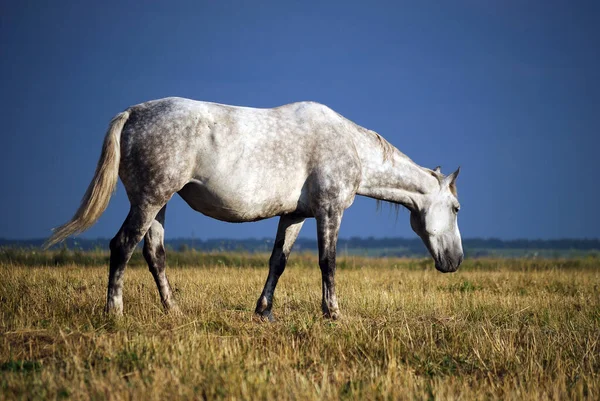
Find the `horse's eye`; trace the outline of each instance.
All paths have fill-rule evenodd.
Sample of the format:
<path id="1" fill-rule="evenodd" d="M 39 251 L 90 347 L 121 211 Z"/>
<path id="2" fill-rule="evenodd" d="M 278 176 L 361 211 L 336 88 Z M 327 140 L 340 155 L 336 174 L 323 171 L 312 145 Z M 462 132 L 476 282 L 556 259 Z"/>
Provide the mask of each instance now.
<path id="1" fill-rule="evenodd" d="M 455 205 L 454 209 L 454 213 L 456 213 L 456 214 L 460 211 L 460 207 L 456 207 Z"/>

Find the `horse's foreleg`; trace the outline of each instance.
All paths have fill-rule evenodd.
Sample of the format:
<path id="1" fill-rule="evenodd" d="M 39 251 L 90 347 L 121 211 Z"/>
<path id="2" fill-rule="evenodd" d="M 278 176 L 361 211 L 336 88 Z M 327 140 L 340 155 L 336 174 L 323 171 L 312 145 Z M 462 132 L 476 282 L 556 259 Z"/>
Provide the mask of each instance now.
<path id="1" fill-rule="evenodd" d="M 269 262 L 269 272 L 268 277 L 261 295 L 258 300 L 255 313 L 260 316 L 268 319 L 272 322 L 273 318 L 271 311 L 273 296 L 279 278 L 283 273 L 292 247 L 299 233 L 305 218 L 295 218 L 288 216 L 281 216 L 279 221 L 278 228 L 273 250 Z"/>
<path id="2" fill-rule="evenodd" d="M 162 304 L 166 311 L 178 314 L 179 310 L 173 297 L 171 288 L 166 275 L 166 257 L 164 243 L 164 225 L 166 208 L 166 204 L 159 212 L 154 220 L 151 224 L 149 229 L 144 238 L 144 243 L 143 254 L 152 275 L 156 283 L 160 296 Z"/>
<path id="3" fill-rule="evenodd" d="M 325 317 L 334 319 L 338 319 L 340 315 L 335 288 L 336 252 L 336 248 L 339 230 L 343 211 L 330 209 L 316 216 L 319 253 L 319 264 L 322 275 L 322 310 Z"/>
<path id="4" fill-rule="evenodd" d="M 151 224 L 161 207 L 151 206 L 147 205 L 141 206 L 136 206 L 132 205 L 129 213 L 121 228 L 115 237 L 110 241 L 110 267 L 106 311 L 108 313 L 119 315 L 123 313 L 122 291 L 124 270 L 136 246 L 141 240 L 148 230 Z"/>

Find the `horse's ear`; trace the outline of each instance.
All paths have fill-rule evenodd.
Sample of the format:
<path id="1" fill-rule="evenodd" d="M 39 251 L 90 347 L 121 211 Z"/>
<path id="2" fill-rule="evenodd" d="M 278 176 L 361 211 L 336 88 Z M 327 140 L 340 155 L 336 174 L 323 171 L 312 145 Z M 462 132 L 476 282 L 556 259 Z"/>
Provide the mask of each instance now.
<path id="1" fill-rule="evenodd" d="M 437 166 L 433 171 L 438 174 L 442 174 L 441 171 L 441 166 Z"/>
<path id="2" fill-rule="evenodd" d="M 460 166 L 459 166 L 456 171 L 449 175 L 448 177 L 450 180 L 450 184 L 454 184 L 460 172 Z"/>
<path id="3" fill-rule="evenodd" d="M 458 169 L 454 172 L 446 177 L 445 176 L 444 183 L 448 185 L 452 193 L 456 196 L 457 192 L 456 189 L 456 185 L 455 183 L 458 176 L 460 172 L 460 167 L 458 167 Z"/>

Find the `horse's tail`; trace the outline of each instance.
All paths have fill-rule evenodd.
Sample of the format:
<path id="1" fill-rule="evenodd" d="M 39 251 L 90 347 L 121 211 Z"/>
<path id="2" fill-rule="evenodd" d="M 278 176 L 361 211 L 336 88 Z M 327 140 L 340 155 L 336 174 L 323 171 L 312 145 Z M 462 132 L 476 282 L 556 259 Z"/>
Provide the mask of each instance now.
<path id="1" fill-rule="evenodd" d="M 129 117 L 129 111 L 124 111 L 113 118 L 109 126 L 104 142 L 100 158 L 98 162 L 94 176 L 86 192 L 81 201 L 80 207 L 70 221 L 61 226 L 54 229 L 51 237 L 42 245 L 46 249 L 55 244 L 62 241 L 71 235 L 81 233 L 93 225 L 105 210 L 108 205 L 110 199 L 116 188 L 118 178 L 120 159 L 120 142 L 121 132 L 125 124 Z"/>

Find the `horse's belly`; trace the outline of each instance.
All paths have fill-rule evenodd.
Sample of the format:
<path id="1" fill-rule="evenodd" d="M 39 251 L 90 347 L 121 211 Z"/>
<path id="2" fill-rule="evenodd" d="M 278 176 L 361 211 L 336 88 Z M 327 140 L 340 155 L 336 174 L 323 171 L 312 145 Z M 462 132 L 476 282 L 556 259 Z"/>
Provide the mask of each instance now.
<path id="1" fill-rule="evenodd" d="M 207 185 L 197 180 L 193 180 L 184 186 L 178 193 L 194 210 L 216 219 L 229 222 L 247 222 L 260 220 L 280 215 L 292 213 L 298 211 L 301 191 L 281 196 L 268 190 L 260 191 L 247 191 L 242 188 L 238 189 L 227 186 Z"/>

